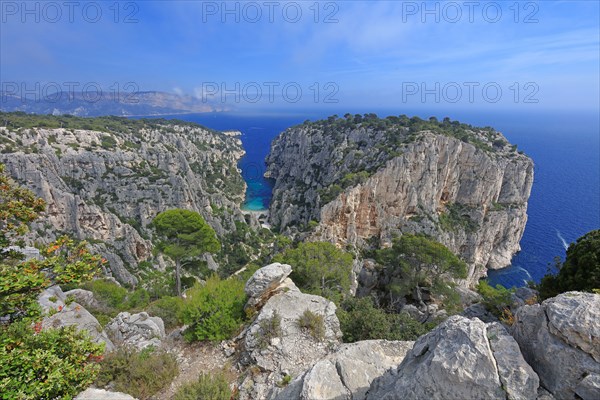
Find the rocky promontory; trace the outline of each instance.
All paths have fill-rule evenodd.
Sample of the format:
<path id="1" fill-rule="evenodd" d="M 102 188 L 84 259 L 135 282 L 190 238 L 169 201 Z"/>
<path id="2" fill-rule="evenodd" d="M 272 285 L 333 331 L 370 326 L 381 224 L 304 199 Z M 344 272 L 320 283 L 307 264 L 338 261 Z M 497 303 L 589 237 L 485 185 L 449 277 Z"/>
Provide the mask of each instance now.
<path id="1" fill-rule="evenodd" d="M 469 281 L 474 282 L 485 273 L 486 268 L 500 268 L 509 265 L 512 256 L 520 249 L 519 244 L 527 219 L 527 203 L 533 181 L 533 161 L 510 145 L 504 136 L 491 128 L 478 128 L 452 121 L 423 120 L 401 116 L 382 119 L 369 115 L 330 119 L 325 121 L 309 122 L 288 129 L 275 139 L 267 159 L 268 169 L 266 175 L 276 180 L 270 210 L 270 221 L 275 228 L 288 233 L 310 230 L 310 239 L 331 241 L 342 246 L 373 247 L 389 246 L 394 235 L 405 233 L 424 233 L 442 243 L 470 264 Z"/>

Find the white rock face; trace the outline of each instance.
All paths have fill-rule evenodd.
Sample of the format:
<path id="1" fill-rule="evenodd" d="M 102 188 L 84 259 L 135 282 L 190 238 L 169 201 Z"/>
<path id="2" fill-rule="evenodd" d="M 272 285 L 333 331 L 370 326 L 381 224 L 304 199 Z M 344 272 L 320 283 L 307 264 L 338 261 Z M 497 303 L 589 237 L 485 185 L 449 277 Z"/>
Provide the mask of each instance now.
<path id="1" fill-rule="evenodd" d="M 520 308 L 515 315 L 515 322 L 510 331 L 518 343 L 525 359 L 534 368 L 540 379 L 541 385 L 549 391 L 558 400 L 576 398 L 576 394 L 585 399 L 599 399 L 600 395 L 597 384 L 600 373 L 600 364 L 598 360 L 600 333 L 600 295 L 587 293 L 568 292 L 545 301 L 540 305 L 527 305 Z"/>
<path id="2" fill-rule="evenodd" d="M 99 343 L 104 343 L 106 353 L 115 349 L 114 345 L 105 332 L 97 319 L 78 303 L 73 302 L 68 305 L 65 304 L 66 296 L 59 286 L 55 285 L 47 289 L 39 295 L 38 302 L 45 313 L 51 310 L 57 311 L 54 315 L 44 318 L 42 322 L 42 328 L 57 328 L 75 325 L 78 330 L 83 330 L 87 331 L 94 342 Z"/>
<path id="3" fill-rule="evenodd" d="M 302 400 L 327 400 L 331 399 L 364 400 L 367 392 L 373 380 L 382 375 L 389 369 L 398 365 L 413 346 L 414 342 L 403 341 L 368 340 L 340 346 L 339 350 L 323 359 L 319 360 L 311 367 L 278 393 L 273 395 L 275 400 L 297 399 Z"/>
<path id="4" fill-rule="evenodd" d="M 262 304 L 281 286 L 292 271 L 292 267 L 290 265 L 277 263 L 273 263 L 257 270 L 250 279 L 246 282 L 245 289 L 245 293 L 249 298 L 247 307 L 255 307 Z"/>
<path id="5" fill-rule="evenodd" d="M 347 132 L 326 133 L 316 128 L 300 127 L 289 129 L 274 141 L 269 158 L 267 175 L 276 180 L 270 212 L 270 222 L 284 230 L 295 224 L 305 224 L 315 219 L 320 222 L 311 238 L 315 240 L 327 240 L 344 246 L 348 244 L 363 246 L 371 238 L 375 238 L 381 246 L 390 244 L 393 235 L 403 232 L 428 234 L 464 258 L 471 266 L 470 281 L 474 282 L 486 272 L 474 267 L 500 268 L 508 265 L 513 255 L 520 249 L 519 244 L 527 219 L 527 203 L 533 181 L 533 163 L 529 158 L 516 152 L 506 145 L 493 151 L 486 151 L 452 137 L 423 132 L 418 140 L 385 148 L 390 140 L 383 132 L 358 129 Z M 322 192 L 333 184 L 341 182 L 346 173 L 357 170 L 361 171 L 377 169 L 368 179 L 348 187 L 331 200 L 322 201 Z M 451 205 L 460 205 L 459 216 L 466 224 L 456 223 L 449 227 L 440 223 L 441 215 L 450 213 Z M 479 139 L 487 142 L 486 134 L 480 134 Z M 497 134 L 498 140 L 504 140 L 501 134 Z"/>
<path id="6" fill-rule="evenodd" d="M 487 325 L 478 319 L 469 319 L 458 316 L 453 316 L 429 333 L 419 338 L 412 349 L 397 368 L 374 380 L 367 394 L 367 400 L 386 400 L 410 398 L 411 400 L 518 399 L 536 399 L 539 383 L 538 377 L 521 355 L 516 343 L 503 327 L 495 323 Z"/>
<path id="7" fill-rule="evenodd" d="M 17 132 L 0 126 L 1 150 L 18 139 L 23 145 L 0 154 L 0 162 L 5 163 L 7 173 L 47 202 L 47 212 L 33 224 L 28 240 L 46 243 L 54 239 L 57 231 L 64 232 L 78 239 L 87 239 L 93 242 L 93 249 L 109 261 L 109 269 L 105 272 L 123 283 L 136 284 L 135 270 L 139 263 L 151 257 L 150 229 L 148 225 L 159 212 L 174 208 L 184 208 L 199 212 L 219 235 L 235 229 L 235 221 L 245 222 L 239 206 L 244 197 L 245 184 L 236 163 L 244 153 L 239 138 L 226 136 L 199 127 L 156 124 L 146 129 L 110 133 L 86 130 L 48 129 L 41 128 L 25 129 Z M 219 216 L 212 211 L 219 208 Z"/>
<path id="8" fill-rule="evenodd" d="M 145 311 L 137 314 L 131 314 L 127 312 L 121 312 L 106 326 L 106 330 L 118 345 L 133 346 L 140 350 L 149 346 L 158 347 L 161 345 L 161 341 L 166 335 L 163 320 L 158 317 L 150 317 Z"/>
<path id="9" fill-rule="evenodd" d="M 101 389 L 89 388 L 83 392 L 78 395 L 74 400 L 136 400 L 135 398 L 127 394 L 119 392 L 112 392 Z"/>
<path id="10" fill-rule="evenodd" d="M 283 264 L 272 264 L 257 271 L 246 285 L 247 293 L 252 293 L 255 298 L 268 298 L 253 322 L 241 335 L 242 347 L 241 363 L 261 372 L 246 377 L 240 388 L 240 400 L 257 400 L 266 399 L 277 383 L 287 375 L 297 376 L 319 359 L 334 351 L 340 343 L 341 333 L 335 304 L 322 297 L 301 293 L 286 276 L 291 272 L 290 266 Z M 312 336 L 309 331 L 299 326 L 298 320 L 306 310 L 322 317 L 324 334 L 320 340 Z M 279 325 L 269 337 L 263 329 L 274 317 L 279 319 Z"/>

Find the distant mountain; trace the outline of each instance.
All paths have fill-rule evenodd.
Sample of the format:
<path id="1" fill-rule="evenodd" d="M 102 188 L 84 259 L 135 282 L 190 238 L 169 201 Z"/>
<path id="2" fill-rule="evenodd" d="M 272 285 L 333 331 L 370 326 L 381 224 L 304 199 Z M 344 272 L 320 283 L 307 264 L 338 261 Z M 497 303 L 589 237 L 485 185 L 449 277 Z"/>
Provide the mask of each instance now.
<path id="1" fill-rule="evenodd" d="M 105 115 L 126 116 L 147 116 L 210 112 L 217 111 L 226 111 L 225 105 L 218 106 L 189 95 L 180 95 L 155 91 L 146 91 L 134 93 L 115 93 L 109 92 L 88 94 L 80 92 L 58 92 L 38 99 L 0 92 L 0 111 L 10 112 L 21 111 L 28 113 L 61 115 L 66 114 L 78 116 L 101 116 Z"/>

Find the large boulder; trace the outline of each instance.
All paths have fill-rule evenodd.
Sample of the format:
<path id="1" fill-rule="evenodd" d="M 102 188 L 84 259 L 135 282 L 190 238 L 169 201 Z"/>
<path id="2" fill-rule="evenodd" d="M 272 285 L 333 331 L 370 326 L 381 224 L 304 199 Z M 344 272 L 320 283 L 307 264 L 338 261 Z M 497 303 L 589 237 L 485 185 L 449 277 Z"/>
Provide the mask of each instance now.
<path id="1" fill-rule="evenodd" d="M 131 314 L 127 312 L 121 312 L 106 326 L 106 330 L 116 343 L 120 345 L 135 347 L 140 350 L 150 346 L 157 347 L 161 345 L 161 341 L 165 338 L 165 331 L 164 324 L 161 318 L 157 317 L 150 317 L 145 311 L 137 314 Z"/>
<path id="2" fill-rule="evenodd" d="M 43 291 L 38 298 L 38 302 L 44 312 L 52 314 L 42 320 L 42 328 L 57 328 L 74 325 L 79 330 L 86 330 L 95 343 L 105 343 L 105 351 L 112 351 L 115 347 L 96 318 L 82 306 L 75 302 L 68 302 L 65 294 L 57 284 Z"/>
<path id="3" fill-rule="evenodd" d="M 433 331 L 419 338 L 412 349 L 397 368 L 389 371 L 381 377 L 374 380 L 366 398 L 372 400 L 410 399 L 415 400 L 516 399 L 536 399 L 539 383 L 537 375 L 522 357 L 517 344 L 501 325 L 497 323 L 486 324 L 478 319 L 470 319 L 460 316 L 452 316 Z"/>
<path id="4" fill-rule="evenodd" d="M 278 263 L 273 263 L 257 270 L 247 282 L 245 286 L 245 292 L 248 297 L 247 308 L 259 308 L 266 303 L 268 299 L 279 291 L 284 286 L 290 287 L 294 285 L 288 278 L 293 269 L 290 265 Z"/>
<path id="5" fill-rule="evenodd" d="M 274 400 L 287 400 L 291 399 L 306 400 L 364 400 L 367 392 L 373 380 L 382 375 L 390 368 L 397 366 L 413 346 L 414 342 L 404 341 L 368 340 L 340 346 L 338 351 L 317 362 L 278 393 L 274 394 Z"/>
<path id="6" fill-rule="evenodd" d="M 119 392 L 112 392 L 101 389 L 89 388 L 82 392 L 74 400 L 137 400 L 130 395 Z"/>
<path id="7" fill-rule="evenodd" d="M 288 273 L 288 266 L 279 264 L 265 267 L 266 271 L 257 271 L 246 286 L 247 292 L 262 299 L 260 293 L 270 293 L 268 299 L 257 315 L 255 319 L 240 337 L 242 350 L 241 363 L 254 372 L 248 375 L 240 387 L 240 399 L 258 400 L 267 398 L 273 387 L 287 375 L 297 376 L 317 361 L 336 349 L 340 345 L 341 333 L 335 304 L 322 297 L 302 293 L 292 284 L 287 284 L 284 276 Z M 316 337 L 298 323 L 299 319 L 307 310 L 321 320 L 322 336 Z M 277 294 L 272 295 L 273 288 Z M 262 303 L 258 301 L 255 305 Z"/>
<path id="8" fill-rule="evenodd" d="M 515 315 L 515 322 L 510 331 L 518 343 L 525 359 L 532 365 L 539 376 L 541 384 L 558 399 L 600 399 L 600 391 L 597 383 L 600 370 L 600 295 L 587 293 L 568 292 L 545 301 L 540 305 L 527 305 L 520 308 Z"/>

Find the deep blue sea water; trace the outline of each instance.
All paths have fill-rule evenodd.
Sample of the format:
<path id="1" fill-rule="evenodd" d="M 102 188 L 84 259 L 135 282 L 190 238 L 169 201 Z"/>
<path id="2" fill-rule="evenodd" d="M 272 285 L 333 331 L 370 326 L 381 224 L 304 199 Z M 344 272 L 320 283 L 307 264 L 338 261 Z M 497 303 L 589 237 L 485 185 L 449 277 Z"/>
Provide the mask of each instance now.
<path id="1" fill-rule="evenodd" d="M 600 133 L 598 113 L 533 112 L 525 113 L 504 112 L 492 113 L 466 111 L 428 114 L 396 110 L 391 112 L 379 111 L 380 116 L 404 114 L 427 118 L 432 114 L 441 119 L 445 116 L 478 126 L 494 126 L 535 161 L 535 178 L 528 210 L 529 218 L 521 244 L 522 249 L 513 259 L 512 266 L 498 271 L 490 271 L 489 278 L 492 284 L 501 284 L 507 287 L 522 286 L 529 280 L 539 281 L 547 271 L 555 256 L 564 257 L 566 246 L 588 231 L 600 228 Z M 249 187 L 244 208 L 251 210 L 267 210 L 271 195 L 272 183 L 262 177 L 265 169 L 264 158 L 269 153 L 271 140 L 286 128 L 308 119 L 328 116 L 309 112 L 304 114 L 290 115 L 245 115 L 221 113 L 175 116 L 177 118 L 195 122 L 217 130 L 240 130 L 243 134 L 241 138 L 247 153 L 239 163 Z"/>

